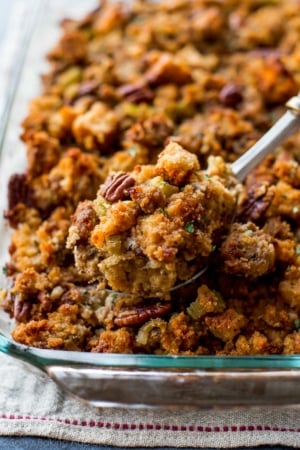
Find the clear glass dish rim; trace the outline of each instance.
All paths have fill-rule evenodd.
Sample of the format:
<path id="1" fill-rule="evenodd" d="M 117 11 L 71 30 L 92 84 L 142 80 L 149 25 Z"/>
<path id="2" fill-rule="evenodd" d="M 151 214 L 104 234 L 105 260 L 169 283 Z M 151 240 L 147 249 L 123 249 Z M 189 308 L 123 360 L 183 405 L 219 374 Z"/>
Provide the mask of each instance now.
<path id="1" fill-rule="evenodd" d="M 19 344 L 12 341 L 4 335 L 0 333 L 0 351 L 17 358 L 22 359 L 39 367 L 45 367 L 50 365 L 75 366 L 88 367 L 86 366 L 117 368 L 143 369 L 148 370 L 170 369 L 175 370 L 191 369 L 220 370 L 249 370 L 253 369 L 282 370 L 300 369 L 300 355 L 268 355 L 246 356 L 226 356 L 204 355 L 197 356 L 187 355 L 166 355 L 144 354 L 128 354 L 96 353 L 71 351 L 40 349 Z"/>
<path id="2" fill-rule="evenodd" d="M 11 356 L 22 359 L 39 367 L 45 367 L 49 365 L 72 365 L 85 367 L 89 366 L 119 368 L 124 367 L 135 369 L 155 370 L 168 368 L 174 370 L 190 369 L 227 370 L 241 369 L 247 371 L 252 369 L 267 370 L 278 369 L 283 370 L 300 369 L 300 355 L 265 355 L 231 356 L 199 355 L 200 356 L 179 355 L 131 354 L 112 354 L 106 353 L 102 354 L 85 352 L 40 349 L 19 344 L 13 341 L 0 331 L 0 351 Z M 0 162 L 10 121 L 10 116 L 14 105 L 17 101 L 17 94 L 23 69 L 26 65 L 26 56 L 30 50 L 30 43 L 41 18 L 41 12 L 46 0 L 31 3 L 34 7 L 32 15 L 24 31 L 21 45 L 19 49 L 14 74 L 10 82 L 6 101 L 0 123 Z"/>

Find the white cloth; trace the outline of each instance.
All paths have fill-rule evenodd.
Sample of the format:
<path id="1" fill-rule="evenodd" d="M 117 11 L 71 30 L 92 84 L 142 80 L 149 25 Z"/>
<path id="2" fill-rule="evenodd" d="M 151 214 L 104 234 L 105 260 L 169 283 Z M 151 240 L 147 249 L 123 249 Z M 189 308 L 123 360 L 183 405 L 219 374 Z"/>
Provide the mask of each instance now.
<path id="1" fill-rule="evenodd" d="M 184 411 L 144 409 L 98 408 L 91 407 L 83 402 L 64 394 L 50 378 L 27 364 L 2 354 L 0 360 L 0 434 L 14 436 L 40 436 L 80 442 L 124 447 L 155 447 L 159 446 L 184 447 L 203 447 L 230 448 L 240 446 L 277 445 L 287 445 L 299 448 L 300 436 L 300 409 L 287 407 L 282 408 L 222 409 Z"/>

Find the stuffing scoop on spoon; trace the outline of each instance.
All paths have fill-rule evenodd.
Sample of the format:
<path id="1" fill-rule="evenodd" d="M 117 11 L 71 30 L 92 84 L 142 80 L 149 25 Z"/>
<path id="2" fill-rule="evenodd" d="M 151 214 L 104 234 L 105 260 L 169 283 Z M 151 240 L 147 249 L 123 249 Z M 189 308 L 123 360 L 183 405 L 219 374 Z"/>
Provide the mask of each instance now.
<path id="1" fill-rule="evenodd" d="M 250 172 L 269 154 L 300 128 L 300 95 L 290 98 L 287 104 L 287 111 L 260 140 L 241 157 L 231 165 L 225 163 L 221 157 L 209 156 L 207 170 L 201 170 L 197 156 L 187 151 L 177 143 L 171 141 L 161 153 L 155 165 L 137 166 L 131 173 L 119 172 L 111 174 L 100 188 L 95 200 L 82 202 L 78 207 L 73 217 L 73 222 L 70 228 L 67 245 L 73 251 L 77 269 L 88 276 L 90 282 L 99 283 L 99 287 L 124 294 L 155 298 L 169 299 L 172 292 L 193 282 L 204 273 L 209 263 L 209 257 L 220 244 L 228 232 L 236 211 L 238 195 L 241 190 L 241 183 Z"/>

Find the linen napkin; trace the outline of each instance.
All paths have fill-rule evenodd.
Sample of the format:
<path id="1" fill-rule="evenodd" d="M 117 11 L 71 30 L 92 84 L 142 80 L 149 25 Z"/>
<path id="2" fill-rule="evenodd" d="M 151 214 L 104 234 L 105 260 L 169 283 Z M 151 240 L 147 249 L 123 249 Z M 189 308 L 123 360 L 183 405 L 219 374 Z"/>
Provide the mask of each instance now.
<path id="1" fill-rule="evenodd" d="M 0 354 L 0 434 L 11 436 L 40 436 L 78 442 L 127 447 L 198 447 L 229 448 L 241 446 L 276 445 L 287 445 L 299 448 L 300 436 L 300 409 L 287 407 L 282 408 L 226 409 L 196 410 L 190 411 L 172 410 L 106 408 L 96 408 L 63 393 L 49 377 L 28 365 L 4 354 Z"/>

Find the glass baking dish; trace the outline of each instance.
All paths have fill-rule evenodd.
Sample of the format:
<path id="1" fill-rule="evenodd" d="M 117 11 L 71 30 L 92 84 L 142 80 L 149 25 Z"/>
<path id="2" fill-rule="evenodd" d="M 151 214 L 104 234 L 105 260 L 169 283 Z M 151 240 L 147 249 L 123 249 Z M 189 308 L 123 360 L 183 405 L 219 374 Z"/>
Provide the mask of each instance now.
<path id="1" fill-rule="evenodd" d="M 240 357 L 129 355 L 88 353 L 36 349 L 17 344 L 10 339 L 10 322 L 6 315 L 1 311 L 0 324 L 0 351 L 19 359 L 44 371 L 68 392 L 96 406 L 165 407 L 196 408 L 219 407 L 243 407 L 277 405 L 300 405 L 300 391 L 298 387 L 300 379 L 300 356 L 250 356 Z M 97 2 L 93 0 L 43 0 L 37 1 L 27 2 L 31 10 L 20 48 L 8 97 L 1 124 L 1 172 L 0 176 L 1 212 L 6 209 L 6 187 L 10 174 L 21 171 L 25 164 L 25 149 L 19 138 L 21 121 L 25 117 L 29 100 L 40 92 L 39 74 L 46 68 L 44 56 L 46 52 L 55 42 L 59 34 L 58 22 L 65 16 L 79 16 L 95 7 Z M 1 223 L 0 262 L 2 267 L 8 258 L 7 250 L 9 239 L 9 231 L 1 213 Z"/>

